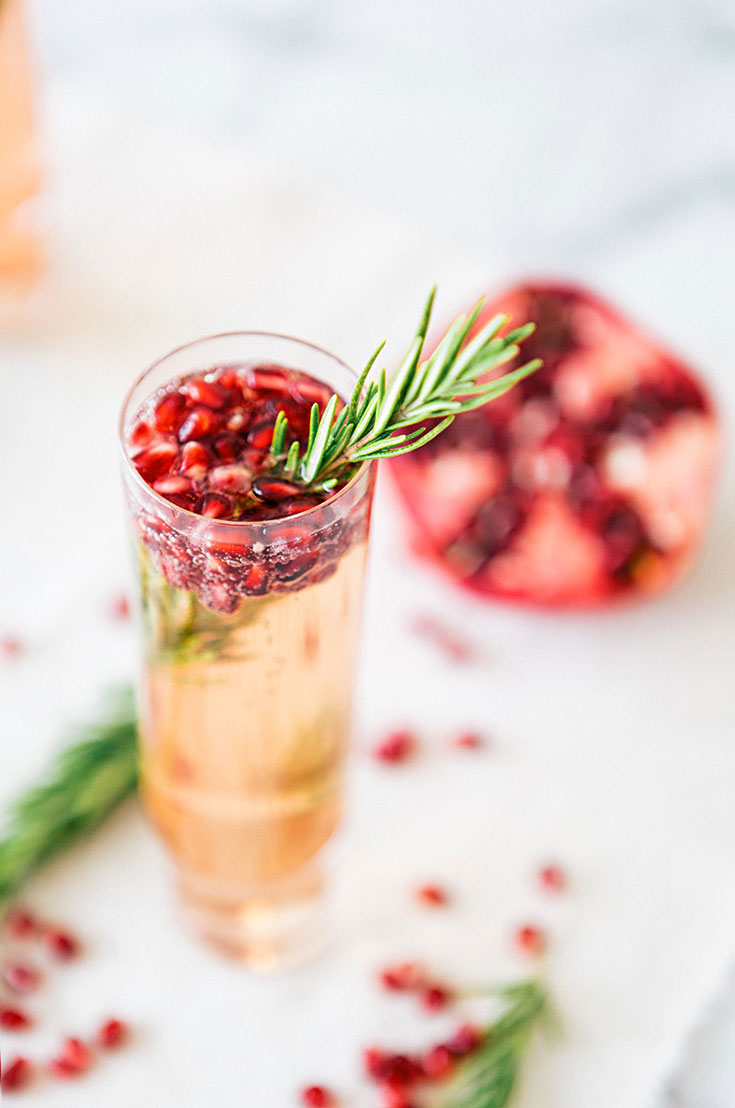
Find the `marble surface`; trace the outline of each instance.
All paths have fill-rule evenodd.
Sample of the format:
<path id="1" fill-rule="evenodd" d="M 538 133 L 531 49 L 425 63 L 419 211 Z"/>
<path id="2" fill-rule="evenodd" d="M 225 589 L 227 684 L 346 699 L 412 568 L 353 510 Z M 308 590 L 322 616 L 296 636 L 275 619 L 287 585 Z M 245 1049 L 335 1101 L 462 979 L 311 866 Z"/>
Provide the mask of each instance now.
<path id="1" fill-rule="evenodd" d="M 487 259 L 489 273 L 564 272 L 592 282 L 706 365 L 733 365 L 730 307 L 735 276 L 735 159 L 726 106 L 735 102 L 735 8 L 725 0 L 622 0 L 506 5 L 469 0 L 430 8 L 413 0 L 399 0 L 389 6 L 332 2 L 196 0 L 129 0 L 122 6 L 79 0 L 73 5 L 37 0 L 34 15 L 49 120 L 57 97 L 72 95 L 106 104 L 108 111 L 215 144 L 233 156 L 264 157 L 286 180 L 336 190 L 417 230 L 440 248 Z M 722 996 L 713 1004 L 656 1108 L 730 1108 L 735 1098 L 735 984 L 722 980 Z"/>

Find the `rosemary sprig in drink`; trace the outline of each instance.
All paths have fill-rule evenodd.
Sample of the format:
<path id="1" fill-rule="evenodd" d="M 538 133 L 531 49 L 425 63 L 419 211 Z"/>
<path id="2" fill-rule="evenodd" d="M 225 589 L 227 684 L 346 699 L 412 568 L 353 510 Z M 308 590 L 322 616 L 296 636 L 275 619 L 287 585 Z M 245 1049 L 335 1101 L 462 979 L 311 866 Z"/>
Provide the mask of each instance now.
<path id="1" fill-rule="evenodd" d="M 479 1045 L 459 1066 L 455 1074 L 436 1103 L 436 1108 L 505 1108 L 516 1085 L 523 1056 L 528 1048 L 533 1031 L 540 1018 L 550 1013 L 547 995 L 539 983 L 532 980 L 506 987 L 499 992 L 508 1006 L 498 1019 L 486 1029 Z"/>
<path id="2" fill-rule="evenodd" d="M 10 809 L 6 834 L 0 841 L 0 905 L 15 892 L 32 873 L 99 826 L 124 799 L 136 791 L 137 783 L 136 729 L 132 692 L 127 689 L 117 695 L 116 702 L 101 721 L 85 726 L 74 743 L 62 751 L 45 781 L 19 797 Z"/>
<path id="3" fill-rule="evenodd" d="M 280 411 L 274 427 L 271 451 L 274 466 L 290 480 L 328 492 L 349 474 L 349 469 L 367 460 L 391 457 L 419 448 L 444 431 L 458 414 L 477 408 L 499 396 L 542 365 L 538 358 L 489 381 L 486 375 L 519 354 L 519 345 L 535 328 L 531 322 L 501 335 L 510 318 L 506 315 L 496 315 L 470 339 L 470 335 L 485 305 L 484 298 L 478 301 L 468 315 L 457 316 L 429 358 L 420 361 L 436 292 L 431 290 L 415 337 L 388 385 L 384 368 L 374 381 L 367 379 L 385 344 L 381 344 L 369 360 L 355 386 L 350 402 L 339 410 L 339 397 L 333 395 L 320 415 L 319 405 L 313 405 L 308 439 L 305 449 L 296 441 L 286 450 L 287 417 Z"/>

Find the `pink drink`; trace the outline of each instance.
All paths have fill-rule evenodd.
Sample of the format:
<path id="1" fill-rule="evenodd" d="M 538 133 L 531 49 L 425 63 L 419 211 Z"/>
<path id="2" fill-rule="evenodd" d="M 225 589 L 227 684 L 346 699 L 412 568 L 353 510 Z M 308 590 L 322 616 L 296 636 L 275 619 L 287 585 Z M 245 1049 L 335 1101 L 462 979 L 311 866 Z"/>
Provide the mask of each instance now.
<path id="1" fill-rule="evenodd" d="M 175 859 L 185 905 L 198 930 L 214 943 L 257 968 L 268 968 L 299 955 L 319 941 L 320 907 L 331 841 L 342 820 L 344 773 L 373 478 L 369 465 L 331 495 L 311 493 L 268 473 L 268 451 L 278 410 L 289 416 L 289 437 L 306 443 L 311 404 L 323 407 L 333 391 L 348 394 L 354 382 L 349 370 L 321 350 L 277 335 L 223 335 L 184 347 L 158 363 L 134 386 L 123 415 L 124 473 L 138 559 L 145 656 L 140 709 L 143 790 L 146 806 Z"/>

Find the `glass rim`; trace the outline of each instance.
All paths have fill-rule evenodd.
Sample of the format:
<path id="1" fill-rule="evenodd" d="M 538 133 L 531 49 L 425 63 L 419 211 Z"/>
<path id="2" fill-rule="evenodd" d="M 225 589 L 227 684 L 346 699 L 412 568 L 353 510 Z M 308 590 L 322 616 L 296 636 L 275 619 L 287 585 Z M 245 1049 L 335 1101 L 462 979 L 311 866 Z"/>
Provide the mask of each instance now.
<path id="1" fill-rule="evenodd" d="M 234 520 L 210 519 L 173 503 L 167 499 L 144 480 L 134 465 L 126 443 L 125 432 L 126 415 L 134 392 L 147 376 L 169 358 L 189 348 L 214 340 L 232 338 L 252 338 L 284 340 L 299 346 L 308 348 L 326 357 L 344 369 L 356 382 L 360 376 L 345 362 L 320 345 L 284 333 L 252 330 L 240 331 L 235 330 L 214 333 L 180 344 L 155 360 L 137 376 L 124 395 L 118 422 L 118 440 L 124 464 L 138 486 L 162 506 L 185 517 L 219 527 L 246 528 L 262 528 L 302 519 L 313 513 L 321 512 L 355 487 L 358 482 L 374 463 L 374 459 L 364 460 L 348 483 L 318 504 L 301 512 L 265 520 Z"/>

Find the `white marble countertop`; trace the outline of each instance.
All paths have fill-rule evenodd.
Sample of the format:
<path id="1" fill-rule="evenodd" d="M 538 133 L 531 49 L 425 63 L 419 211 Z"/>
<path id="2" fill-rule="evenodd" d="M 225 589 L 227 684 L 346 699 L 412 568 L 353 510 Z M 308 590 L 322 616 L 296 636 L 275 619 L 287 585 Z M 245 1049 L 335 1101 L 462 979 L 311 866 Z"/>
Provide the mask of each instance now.
<path id="1" fill-rule="evenodd" d="M 732 365 L 731 299 L 735 275 L 735 157 L 726 104 L 735 104 L 735 8 L 726 0 L 568 0 L 560 6 L 537 0 L 518 6 L 475 0 L 429 6 L 416 0 L 396 0 L 389 5 L 311 0 L 127 0 L 123 6 L 80 0 L 71 5 L 36 0 L 32 10 L 45 79 L 44 96 L 51 109 L 58 93 L 103 100 L 110 110 L 250 156 L 264 156 L 288 178 L 336 189 L 369 207 L 385 211 L 460 253 L 486 258 L 493 273 L 561 272 L 598 284 L 690 352 L 698 348 L 688 320 L 701 319 L 703 358 Z M 730 1108 L 735 1100 L 735 983 L 722 980 L 723 997 L 706 1019 L 656 1108 Z"/>

